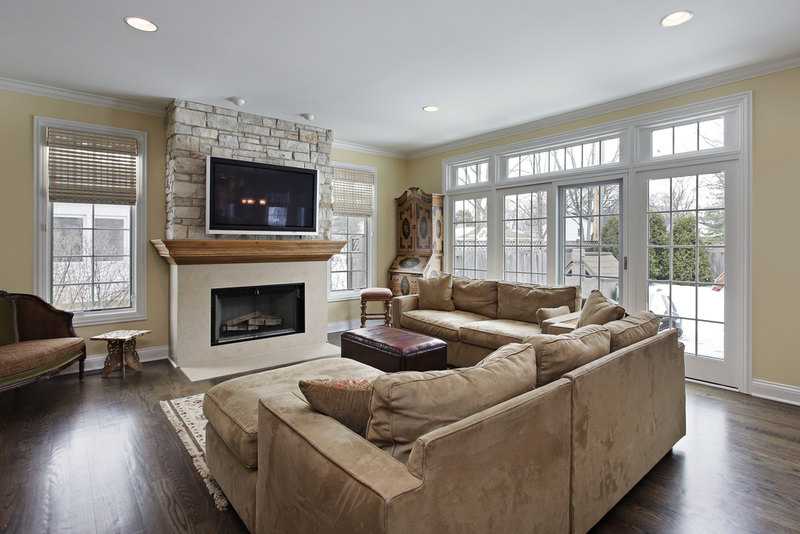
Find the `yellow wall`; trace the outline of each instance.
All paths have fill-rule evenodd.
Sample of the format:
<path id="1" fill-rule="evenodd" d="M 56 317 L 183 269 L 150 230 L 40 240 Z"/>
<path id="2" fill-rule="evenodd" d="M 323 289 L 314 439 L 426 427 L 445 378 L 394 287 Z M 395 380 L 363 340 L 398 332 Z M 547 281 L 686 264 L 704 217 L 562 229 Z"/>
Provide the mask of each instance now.
<path id="1" fill-rule="evenodd" d="M 796 290 L 790 285 L 792 278 L 792 266 L 800 265 L 800 242 L 797 236 L 795 215 L 800 196 L 800 166 L 797 162 L 797 129 L 800 124 L 800 69 L 796 68 L 619 111 L 446 152 L 409 161 L 408 173 L 414 184 L 429 192 L 441 192 L 441 160 L 447 157 L 550 135 L 738 93 L 753 91 L 752 300 L 753 378 L 800 387 L 800 349 L 793 335 L 796 319 L 787 309 L 793 306 Z"/>
<path id="2" fill-rule="evenodd" d="M 34 116 L 40 116 L 143 131 L 148 133 L 147 190 L 147 239 L 163 238 L 165 223 L 165 137 L 163 119 L 159 117 L 9 91 L 0 90 L 0 160 L 3 164 L 0 179 L 0 243 L 2 251 L 0 266 L 0 288 L 13 292 L 34 293 L 34 171 L 33 124 Z M 88 355 L 103 354 L 107 350 L 104 342 L 88 341 L 91 336 L 117 328 L 150 329 L 153 333 L 143 337 L 136 343 L 140 347 L 166 346 L 168 342 L 168 313 L 169 277 L 167 265 L 148 243 L 146 259 L 147 305 L 147 320 L 77 328 L 78 335 L 87 339 Z"/>
<path id="3" fill-rule="evenodd" d="M 331 160 L 340 163 L 349 163 L 377 167 L 377 228 L 376 237 L 377 245 L 376 264 L 377 269 L 376 286 L 387 287 L 387 271 L 396 254 L 396 223 L 394 198 L 399 197 L 406 188 L 408 160 L 399 159 L 334 148 Z M 333 323 L 360 318 L 360 300 L 332 302 L 328 304 L 328 322 Z"/>
<path id="4" fill-rule="evenodd" d="M 409 186 L 420 186 L 427 192 L 441 192 L 441 160 L 449 156 L 536 138 L 746 91 L 753 91 L 753 139 L 752 259 L 753 377 L 758 379 L 800 387 L 800 351 L 791 333 L 795 321 L 793 315 L 784 311 L 792 302 L 794 290 L 787 285 L 793 265 L 800 265 L 800 251 L 790 218 L 800 197 L 800 172 L 794 156 L 797 142 L 796 128 L 800 120 L 800 68 L 785 71 L 599 116 L 408 161 L 334 148 L 333 161 L 375 166 L 378 170 L 377 285 L 386 286 L 386 270 L 395 254 L 395 212 L 393 199 Z M 148 239 L 163 237 L 165 220 L 164 177 L 165 142 L 162 118 L 158 117 L 0 90 L 0 160 L 4 164 L 0 184 L 0 243 L 2 247 L 0 266 L 0 288 L 20 292 L 33 292 L 34 230 L 33 119 L 36 115 L 146 131 L 148 135 Z M 141 339 L 140 346 L 165 346 L 168 342 L 168 266 L 148 246 L 147 255 L 147 321 L 81 328 L 77 332 L 84 338 L 114 328 L 146 328 L 154 331 Z M 356 320 L 360 314 L 358 301 L 329 303 L 329 322 Z M 101 354 L 106 349 L 100 343 L 90 342 L 89 354 Z"/>

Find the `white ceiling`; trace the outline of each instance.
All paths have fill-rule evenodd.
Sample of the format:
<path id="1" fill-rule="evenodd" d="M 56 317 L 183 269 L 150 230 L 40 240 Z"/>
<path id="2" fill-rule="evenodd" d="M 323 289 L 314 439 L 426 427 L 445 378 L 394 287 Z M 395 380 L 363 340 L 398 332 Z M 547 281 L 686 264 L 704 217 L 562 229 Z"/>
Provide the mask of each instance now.
<path id="1" fill-rule="evenodd" d="M 218 0 L 1 0 L 0 7 L 0 77 L 160 106 L 175 98 L 235 108 L 225 97 L 237 95 L 247 98 L 244 111 L 301 122 L 300 112 L 316 113 L 315 125 L 335 130 L 335 140 L 410 155 L 443 144 L 740 67 L 800 55 L 800 0 L 615 0 L 548 0 L 406 0 L 398 3 L 381 0 L 241 0 L 225 2 Z M 660 17 L 676 9 L 692 9 L 695 18 L 679 28 L 660 28 Z M 144 16 L 159 25 L 156 33 L 140 33 L 122 23 L 127 15 Z M 421 108 L 431 103 L 442 108 L 438 113 L 425 113 Z"/>

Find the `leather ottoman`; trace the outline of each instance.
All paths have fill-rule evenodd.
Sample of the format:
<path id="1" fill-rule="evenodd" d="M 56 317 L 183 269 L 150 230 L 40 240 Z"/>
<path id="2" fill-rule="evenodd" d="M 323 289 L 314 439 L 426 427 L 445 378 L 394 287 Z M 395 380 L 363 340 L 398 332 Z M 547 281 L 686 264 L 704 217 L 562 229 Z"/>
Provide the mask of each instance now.
<path id="1" fill-rule="evenodd" d="M 447 344 L 439 339 L 386 326 L 376 327 L 355 329 L 342 334 L 341 341 L 342 357 L 355 360 L 386 372 L 413 370 L 418 371 L 447 369 Z"/>

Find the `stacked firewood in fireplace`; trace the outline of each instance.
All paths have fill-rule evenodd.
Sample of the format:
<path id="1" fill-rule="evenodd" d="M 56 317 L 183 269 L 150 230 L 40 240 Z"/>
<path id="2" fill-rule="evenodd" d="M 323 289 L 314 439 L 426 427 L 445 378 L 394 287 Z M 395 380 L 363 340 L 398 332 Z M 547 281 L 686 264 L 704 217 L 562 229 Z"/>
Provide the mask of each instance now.
<path id="1" fill-rule="evenodd" d="M 281 326 L 283 321 L 281 317 L 277 316 L 265 315 L 257 311 L 230 319 L 224 322 L 221 329 L 224 332 L 247 331 L 254 331 L 271 326 Z"/>

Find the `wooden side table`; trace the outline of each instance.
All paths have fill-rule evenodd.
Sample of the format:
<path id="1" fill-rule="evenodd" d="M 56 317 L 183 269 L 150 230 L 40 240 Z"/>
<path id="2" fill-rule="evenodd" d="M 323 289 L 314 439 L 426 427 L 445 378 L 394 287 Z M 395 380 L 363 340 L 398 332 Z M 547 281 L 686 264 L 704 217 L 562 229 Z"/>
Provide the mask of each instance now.
<path id="1" fill-rule="evenodd" d="M 94 336 L 89 339 L 94 340 L 104 340 L 108 342 L 108 352 L 101 375 L 104 379 L 119 366 L 121 367 L 122 378 L 125 379 L 125 366 L 126 364 L 139 373 L 142 369 L 138 354 L 135 348 L 137 337 L 151 333 L 151 330 L 117 330 Z"/>

